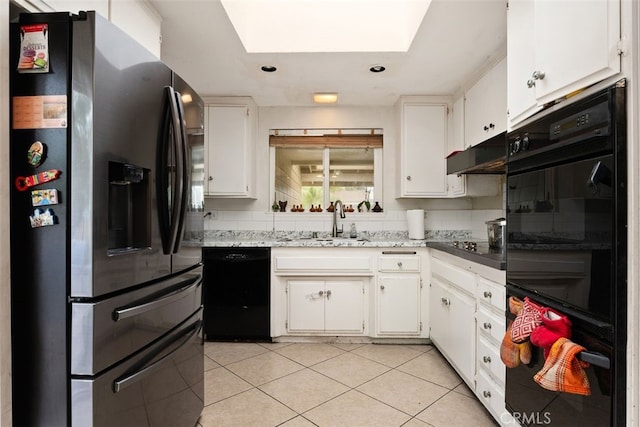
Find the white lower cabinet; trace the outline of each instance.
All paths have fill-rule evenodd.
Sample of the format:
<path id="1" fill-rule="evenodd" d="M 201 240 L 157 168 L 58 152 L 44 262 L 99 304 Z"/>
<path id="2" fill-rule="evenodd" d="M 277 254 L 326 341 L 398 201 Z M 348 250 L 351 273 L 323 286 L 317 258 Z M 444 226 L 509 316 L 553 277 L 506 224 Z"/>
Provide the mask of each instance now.
<path id="1" fill-rule="evenodd" d="M 494 379 L 485 372 L 487 371 L 480 370 L 476 378 L 476 393 L 479 399 L 494 417 L 502 412 L 504 412 L 508 414 L 505 409 L 504 385 L 496 383 Z M 502 417 L 498 415 L 497 421 L 503 423 L 507 420 L 507 416 Z"/>
<path id="2" fill-rule="evenodd" d="M 431 279 L 430 298 L 430 336 L 431 340 L 461 376 L 467 384 L 473 384 L 475 369 L 475 300 L 472 296 L 458 290 L 448 282 L 438 277 L 434 274 Z"/>
<path id="3" fill-rule="evenodd" d="M 364 330 L 364 293 L 365 279 L 331 279 L 321 280 L 292 278 L 287 281 L 287 320 L 287 330 L 291 333 L 339 333 L 362 334 Z"/>
<path id="4" fill-rule="evenodd" d="M 500 425 L 517 425 L 505 408 L 505 386 L 506 368 L 500 357 L 500 346 L 505 333 L 505 314 L 506 304 L 505 287 L 506 279 L 504 271 L 491 268 L 439 251 L 431 251 L 430 311 L 430 339 L 448 360 Z"/>
<path id="5" fill-rule="evenodd" d="M 396 336 L 405 335 L 419 335 L 421 331 L 420 308 L 421 281 L 418 274 L 404 276 L 392 275 L 386 275 L 378 276 L 377 303 L 376 311 L 377 321 L 377 326 L 376 331 L 378 335 L 392 335 Z"/>
<path id="6" fill-rule="evenodd" d="M 273 338 L 292 336 L 320 337 L 325 336 L 341 336 L 374 338 L 377 342 L 400 340 L 413 343 L 428 342 L 428 289 L 423 286 L 423 277 L 428 274 L 428 250 L 423 248 L 314 247 L 273 247 L 271 253 L 272 257 L 271 296 L 271 334 Z"/>
<path id="7" fill-rule="evenodd" d="M 512 418 L 505 408 L 505 388 L 506 368 L 500 357 L 500 346 L 506 330 L 505 312 L 506 308 L 505 282 L 503 278 L 504 272 L 493 274 L 494 277 L 478 276 L 477 299 L 477 311 L 476 315 L 477 323 L 476 394 L 480 400 L 499 423 L 508 424 Z"/>
<path id="8" fill-rule="evenodd" d="M 419 336 L 422 330 L 421 305 L 422 300 L 421 257 L 416 251 L 383 251 L 378 258 L 378 272 L 375 293 L 375 312 L 376 336 Z"/>

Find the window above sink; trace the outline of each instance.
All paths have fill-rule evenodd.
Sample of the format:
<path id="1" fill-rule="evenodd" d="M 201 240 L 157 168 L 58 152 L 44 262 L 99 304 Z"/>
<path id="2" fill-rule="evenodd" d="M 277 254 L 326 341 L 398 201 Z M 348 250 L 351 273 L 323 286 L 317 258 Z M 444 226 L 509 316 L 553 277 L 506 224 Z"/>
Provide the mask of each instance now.
<path id="1" fill-rule="evenodd" d="M 292 206 L 301 207 L 306 212 L 321 207 L 324 212 L 334 200 L 342 200 L 345 205 L 355 208 L 365 200 L 373 208 L 375 201 L 382 201 L 382 131 L 374 129 L 351 130 L 272 130 L 270 137 L 271 154 L 273 167 L 272 182 L 274 198 L 271 204 L 287 200 L 286 210 L 291 211 Z"/>

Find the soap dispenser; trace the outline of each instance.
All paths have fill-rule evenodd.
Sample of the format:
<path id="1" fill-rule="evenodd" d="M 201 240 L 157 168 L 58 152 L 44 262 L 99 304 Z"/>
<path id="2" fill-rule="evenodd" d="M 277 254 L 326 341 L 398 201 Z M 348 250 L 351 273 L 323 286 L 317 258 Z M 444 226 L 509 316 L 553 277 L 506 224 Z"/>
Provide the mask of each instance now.
<path id="1" fill-rule="evenodd" d="M 354 222 L 353 224 L 352 222 L 350 232 L 350 237 L 352 238 L 356 238 L 357 236 L 356 226 Z"/>

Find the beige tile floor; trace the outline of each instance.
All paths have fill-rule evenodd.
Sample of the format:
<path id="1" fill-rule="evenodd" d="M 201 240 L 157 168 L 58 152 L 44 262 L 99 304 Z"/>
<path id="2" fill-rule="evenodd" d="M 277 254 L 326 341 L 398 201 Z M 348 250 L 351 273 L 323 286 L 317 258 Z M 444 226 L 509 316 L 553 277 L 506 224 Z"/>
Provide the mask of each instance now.
<path id="1" fill-rule="evenodd" d="M 272 426 L 295 427 L 318 426 L 322 427 L 427 426 L 491 426 L 497 425 L 492 418 L 437 350 L 427 345 L 335 344 L 307 343 L 223 343 L 205 342 L 205 406 L 197 427 L 268 427 Z"/>

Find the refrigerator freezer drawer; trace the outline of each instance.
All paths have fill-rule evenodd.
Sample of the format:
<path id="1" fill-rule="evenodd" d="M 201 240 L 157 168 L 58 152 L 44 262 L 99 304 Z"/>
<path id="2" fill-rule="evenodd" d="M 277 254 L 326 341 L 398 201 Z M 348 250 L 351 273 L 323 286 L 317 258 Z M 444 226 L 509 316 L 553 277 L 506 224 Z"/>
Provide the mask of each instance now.
<path id="1" fill-rule="evenodd" d="M 189 271 L 134 291 L 96 302 L 87 303 L 81 302 L 72 303 L 72 311 L 71 374 L 76 375 L 94 375 L 134 353 L 169 331 L 197 310 L 202 304 L 202 267 L 198 266 Z"/>
<path id="2" fill-rule="evenodd" d="M 71 378 L 71 427 L 98 427 L 127 426 L 172 427 L 194 427 L 203 408 L 204 396 L 203 372 L 204 368 L 203 349 L 201 333 L 202 323 L 202 309 L 143 352 L 94 378 Z"/>

